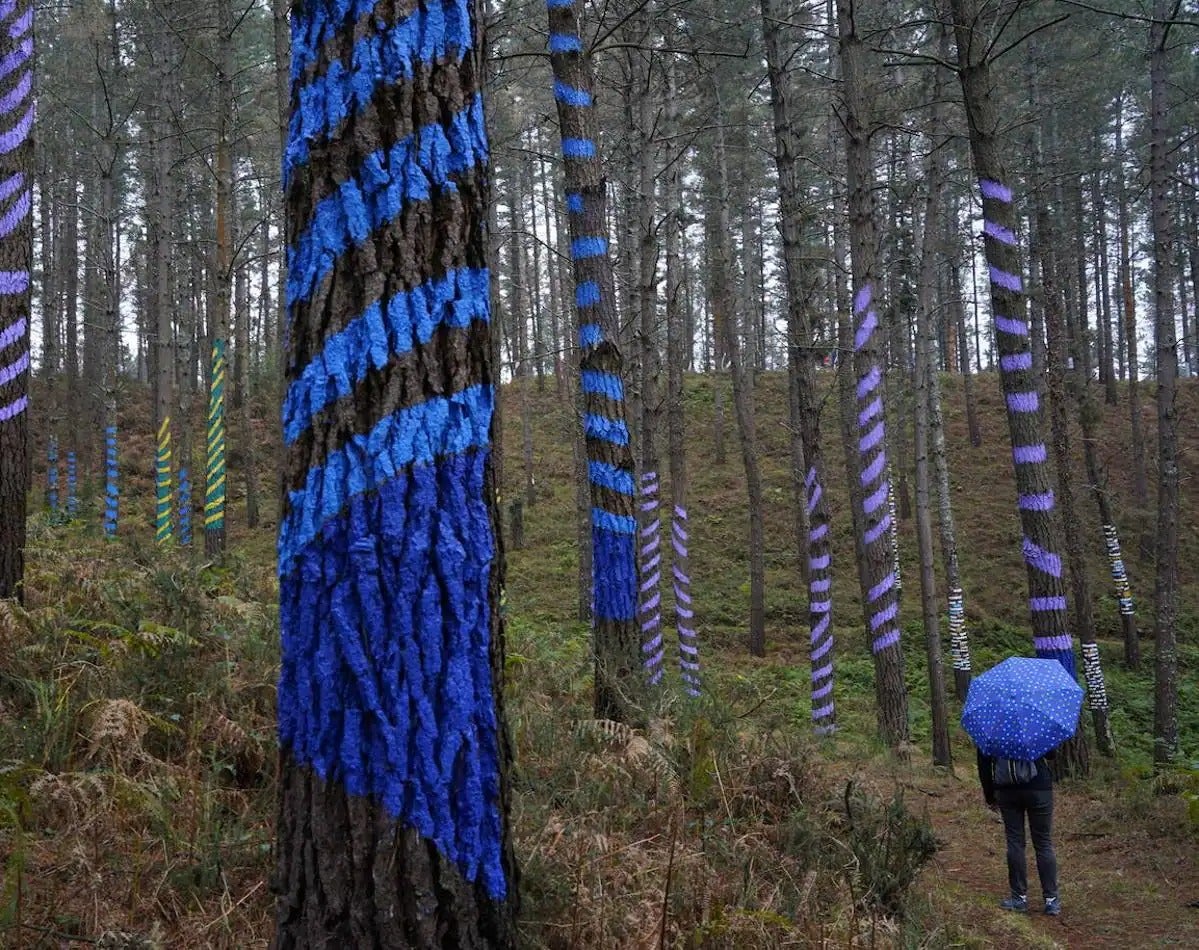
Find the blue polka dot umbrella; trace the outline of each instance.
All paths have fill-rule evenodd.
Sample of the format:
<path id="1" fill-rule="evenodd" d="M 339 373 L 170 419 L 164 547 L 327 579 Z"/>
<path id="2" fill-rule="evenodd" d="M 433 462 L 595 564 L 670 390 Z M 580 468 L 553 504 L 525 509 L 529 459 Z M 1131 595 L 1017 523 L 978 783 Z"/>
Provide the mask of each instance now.
<path id="1" fill-rule="evenodd" d="M 1077 728 L 1083 695 L 1081 687 L 1057 660 L 1022 657 L 1009 657 L 971 682 L 961 718 L 962 726 L 984 754 L 1023 760 L 1035 760 L 1073 736 Z"/>

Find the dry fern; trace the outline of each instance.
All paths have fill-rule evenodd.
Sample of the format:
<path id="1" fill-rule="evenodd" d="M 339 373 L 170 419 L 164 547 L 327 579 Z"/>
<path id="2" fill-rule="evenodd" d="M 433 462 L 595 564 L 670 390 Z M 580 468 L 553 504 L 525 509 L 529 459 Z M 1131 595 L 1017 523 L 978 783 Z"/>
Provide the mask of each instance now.
<path id="1" fill-rule="evenodd" d="M 68 773 L 44 773 L 34 780 L 29 787 L 29 800 L 36 822 L 44 827 L 71 829 L 76 834 L 90 827 L 107 808 L 110 801 L 109 789 L 99 774 L 92 772 L 72 772 Z"/>
<path id="2" fill-rule="evenodd" d="M 114 767 L 127 766 L 131 763 L 145 761 L 148 757 L 143 747 L 143 741 L 154 718 L 131 700 L 122 698 L 113 700 L 102 700 L 97 703 L 98 708 L 89 733 L 89 759 L 94 760 L 105 752 Z"/>
<path id="3" fill-rule="evenodd" d="M 661 786 L 667 790 L 671 798 L 678 798 L 680 786 L 677 768 L 658 744 L 649 740 L 627 724 L 607 719 L 588 719 L 578 721 L 576 728 L 579 735 L 599 742 L 617 753 L 619 762 L 635 768 L 649 771 Z"/>

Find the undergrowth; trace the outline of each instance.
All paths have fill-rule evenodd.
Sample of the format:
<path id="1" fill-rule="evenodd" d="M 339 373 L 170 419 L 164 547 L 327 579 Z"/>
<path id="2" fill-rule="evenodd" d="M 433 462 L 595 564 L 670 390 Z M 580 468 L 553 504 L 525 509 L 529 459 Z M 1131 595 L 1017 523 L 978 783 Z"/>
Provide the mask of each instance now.
<path id="1" fill-rule="evenodd" d="M 516 755 L 512 771 L 512 831 L 521 868 L 521 945 L 533 948 L 949 947 L 979 946 L 968 902 L 947 908 L 924 880 L 941 852 L 920 784 L 929 778 L 930 712 L 920 622 L 908 619 L 903 645 L 911 703 L 911 744 L 898 764 L 875 740 L 872 661 L 854 612 L 852 570 L 837 573 L 837 735 L 822 741 L 810 737 L 807 647 L 798 574 L 778 518 L 770 530 L 767 661 L 747 658 L 744 647 L 743 521 L 734 466 L 696 468 L 692 525 L 696 606 L 706 690 L 697 701 L 683 696 L 671 677 L 639 730 L 592 718 L 589 632 L 571 617 L 575 567 L 569 449 L 560 436 L 564 409 L 547 405 L 537 416 L 536 444 L 546 446 L 538 502 L 525 510 L 525 548 L 509 555 L 505 705 Z M 102 539 L 86 500 L 83 521 L 67 525 L 31 518 L 25 606 L 0 604 L 0 947 L 50 948 L 78 940 L 108 947 L 267 947 L 271 932 L 278 628 L 272 530 L 235 535 L 221 565 L 206 563 L 197 552 L 158 549 L 132 514 L 115 542 Z M 1122 834 L 1132 826 L 1164 838 L 1199 831 L 1199 764 L 1188 758 L 1164 775 L 1151 770 L 1152 652 L 1148 639 L 1141 671 L 1120 666 L 1114 608 L 1105 595 L 1098 610 L 1118 760 L 1097 760 L 1088 790 L 1089 834 Z M 1007 608 L 1023 602 L 1022 580 L 1009 564 L 989 573 L 1013 540 L 1005 523 L 967 508 L 963 560 L 972 595 L 968 607 L 976 670 L 1029 648 L 1029 634 Z M 1191 758 L 1199 731 L 1194 610 L 1180 624 L 1180 727 Z M 789 511 L 784 431 L 762 415 L 768 496 Z M 954 727 L 958 779 L 971 783 L 972 752 Z M 689 410 L 710 411 L 710 386 L 689 389 Z M 510 438 L 509 479 L 519 479 L 518 438 Z M 131 508 L 150 495 L 146 481 L 122 501 Z M 838 551 L 850 550 L 846 525 L 838 524 Z M 1147 572 L 1130 558 L 1142 587 Z"/>

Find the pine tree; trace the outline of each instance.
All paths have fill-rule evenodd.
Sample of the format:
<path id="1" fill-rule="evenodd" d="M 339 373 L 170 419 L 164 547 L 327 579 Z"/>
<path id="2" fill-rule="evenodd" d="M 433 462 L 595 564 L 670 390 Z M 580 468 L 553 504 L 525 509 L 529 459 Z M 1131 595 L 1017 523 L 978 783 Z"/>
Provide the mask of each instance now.
<path id="1" fill-rule="evenodd" d="M 503 649 L 500 601 L 502 560 L 491 452 L 495 382 L 490 357 L 486 214 L 489 193 L 478 4 L 462 0 L 439 6 L 439 15 L 343 0 L 306 0 L 293 6 L 293 114 L 284 162 L 289 220 L 287 387 L 283 405 L 285 498 L 278 536 L 282 661 L 279 684 L 280 756 L 277 891 L 277 947 L 511 947 L 517 880 L 507 829 L 509 747 L 500 700 Z M 362 62 L 374 64 L 369 74 L 345 67 Z"/>

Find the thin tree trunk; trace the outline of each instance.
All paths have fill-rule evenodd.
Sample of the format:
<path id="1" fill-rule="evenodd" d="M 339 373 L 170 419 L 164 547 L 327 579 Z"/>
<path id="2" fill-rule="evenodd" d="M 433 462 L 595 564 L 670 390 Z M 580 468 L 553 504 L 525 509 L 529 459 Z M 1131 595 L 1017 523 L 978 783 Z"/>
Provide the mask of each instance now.
<path id="1" fill-rule="evenodd" d="M 0 225 L 0 430 L 0 579 L 0 599 L 14 597 L 22 601 L 26 531 L 26 497 L 30 484 L 28 404 L 31 296 L 33 143 L 29 134 L 33 125 L 32 64 L 33 5 L 19 0 L 0 23 L 0 55 L 10 67 L 0 81 L 0 94 L 16 102 L 4 122 L 5 149 L 0 155 L 0 181 L 12 183 Z"/>
<path id="2" fill-rule="evenodd" d="M 960 350 L 959 356 L 962 369 L 962 381 L 969 441 L 973 447 L 978 448 L 983 444 L 975 388 L 975 370 L 970 359 L 968 335 L 966 329 L 965 302 L 961 283 L 958 230 L 956 225 L 958 209 L 956 200 L 950 203 L 950 215 L 948 220 L 951 226 L 946 229 L 946 239 L 951 242 L 949 256 L 949 301 L 950 307 L 948 319 L 956 326 Z"/>
<path id="3" fill-rule="evenodd" d="M 1114 742 L 1109 721 L 1105 682 L 1096 638 L 1085 552 L 1074 488 L 1074 462 L 1070 442 L 1067 374 L 1078 371 L 1068 369 L 1068 347 L 1060 299 L 1048 261 L 1042 259 L 1041 280 L 1042 297 L 1046 321 L 1048 370 L 1046 393 L 1049 403 L 1058 488 L 1057 504 L 1060 509 L 1074 602 L 1074 620 L 1081 646 L 1088 697 L 1098 750 L 1105 756 L 1114 756 Z M 1046 247 L 1054 243 L 1047 212 L 1041 207 L 1036 216 L 1037 241 Z M 1052 494 L 1046 501 L 1053 503 Z"/>
<path id="4" fill-rule="evenodd" d="M 940 201 L 946 171 L 945 142 L 936 140 L 925 169 L 926 194 L 916 308 L 915 395 L 915 470 L 916 522 L 920 564 L 921 599 L 929 680 L 932 717 L 932 752 L 934 765 L 952 765 L 937 599 L 930 491 L 931 404 L 934 396 L 933 379 L 936 375 L 935 340 L 932 311 L 937 271 L 937 233 L 941 219 Z M 941 137 L 944 84 L 942 70 L 935 73 L 929 122 L 931 136 Z M 953 636 L 953 623 L 951 619 L 951 641 L 956 676 L 961 651 L 959 636 Z M 941 25 L 939 54 L 943 60 L 948 54 L 948 27 Z"/>
<path id="5" fill-rule="evenodd" d="M 878 319 L 874 294 L 877 285 L 875 223 L 870 137 L 872 133 L 864 47 L 857 29 L 855 0 L 837 0 L 837 20 L 844 101 L 844 116 L 852 273 L 855 288 L 853 298 L 855 403 L 857 428 L 859 500 L 854 507 L 855 534 L 861 538 L 859 572 L 865 625 L 874 658 L 877 719 L 880 736 L 895 750 L 909 738 L 908 708 L 900 636 L 893 536 L 890 531 L 893 520 L 887 505 L 889 486 L 885 448 L 885 368 L 878 336 Z"/>
<path id="6" fill-rule="evenodd" d="M 640 461 L 642 474 L 658 472 L 658 456 L 656 438 L 659 417 L 657 386 L 660 360 L 657 339 L 657 306 L 658 294 L 657 277 L 658 225 L 655 219 L 656 203 L 655 178 L 657 172 L 652 132 L 654 121 L 651 108 L 651 70 L 647 52 L 637 52 L 636 57 L 641 66 L 637 80 L 640 90 L 637 112 L 638 149 L 638 193 L 637 197 L 639 341 L 640 399 Z M 643 17 L 651 15 L 648 4 Z"/>
<path id="7" fill-rule="evenodd" d="M 721 336 L 723 352 L 730 370 L 736 419 L 747 488 L 749 515 L 747 551 L 749 565 L 750 599 L 748 633 L 748 644 L 751 655 L 765 656 L 765 578 L 763 500 L 752 386 L 742 357 L 732 276 L 728 173 L 719 91 L 713 85 L 711 93 L 718 119 L 711 165 L 706 174 L 705 203 L 706 238 L 711 258 L 711 294 L 715 322 Z"/>
<path id="8" fill-rule="evenodd" d="M 223 555 L 226 540 L 225 397 L 227 386 L 223 379 L 230 322 L 232 263 L 233 168 L 231 150 L 233 87 L 231 37 L 233 20 L 231 0 L 216 0 L 218 44 L 215 179 L 216 186 L 215 219 L 215 251 L 211 275 L 214 293 L 214 312 L 211 317 L 213 355 L 210 373 L 211 381 L 206 479 L 205 528 L 205 548 L 208 558 L 218 558 Z"/>
<path id="9" fill-rule="evenodd" d="M 1136 504 L 1142 511 L 1148 507 L 1148 476 L 1146 458 L 1146 445 L 1141 415 L 1139 359 L 1136 328 L 1136 309 L 1131 258 L 1130 215 L 1126 181 L 1123 173 L 1124 153 L 1122 138 L 1123 121 L 1118 113 L 1115 134 L 1115 151 L 1121 166 L 1116 175 L 1118 192 L 1117 221 L 1119 236 L 1121 297 L 1121 323 L 1123 327 L 1128 378 L 1129 413 L 1131 440 L 1129 459 L 1133 468 L 1133 493 Z"/>
<path id="10" fill-rule="evenodd" d="M 1154 640 L 1155 646 L 1154 763 L 1158 768 L 1169 766 L 1179 754 L 1178 687 L 1176 627 L 1178 611 L 1179 477 L 1176 404 L 1178 359 L 1173 292 L 1173 226 L 1169 204 L 1171 168 L 1167 122 L 1167 51 L 1169 0 L 1154 0 L 1150 39 L 1150 194 L 1154 263 L 1154 287 L 1158 438 L 1158 479 Z"/>
<path id="11" fill-rule="evenodd" d="M 1049 480 L 1048 455 L 1043 437 L 1038 381 L 1034 373 L 1017 237 L 1017 217 L 1002 158 L 1003 147 L 988 58 L 989 37 L 975 30 L 980 21 L 978 0 L 949 0 L 955 27 L 959 73 L 967 114 L 974 170 L 982 192 L 986 258 L 989 270 L 993 314 L 1010 433 L 1023 538 L 1022 551 L 1027 567 L 1034 641 L 1038 656 L 1056 659 L 1073 675 L 1075 671 L 1073 639 L 1066 631 L 1066 611 L 1058 530 L 1054 521 Z M 1065 772 L 1085 773 L 1087 766 L 1086 745 L 1080 740 L 1067 743 L 1062 758 Z"/>
<path id="12" fill-rule="evenodd" d="M 1093 178 L 1093 202 L 1095 210 L 1095 261 L 1102 343 L 1102 378 L 1105 402 L 1113 406 L 1118 404 L 1117 378 L 1115 364 L 1115 342 L 1112 329 L 1112 315 L 1111 282 L 1109 274 L 1110 259 L 1108 238 L 1106 197 L 1100 173 L 1096 171 Z"/>
<path id="13" fill-rule="evenodd" d="M 624 367 L 616 305 L 614 271 L 609 253 L 606 183 L 599 156 L 598 123 L 593 104 L 591 65 L 580 38 L 581 0 L 570 6 L 549 6 L 550 49 L 565 168 L 565 191 L 569 216 L 581 357 L 581 383 L 584 394 L 589 478 L 591 487 L 594 609 L 595 712 L 598 717 L 629 721 L 641 705 L 641 663 L 636 617 L 635 482 L 624 396 Z"/>

